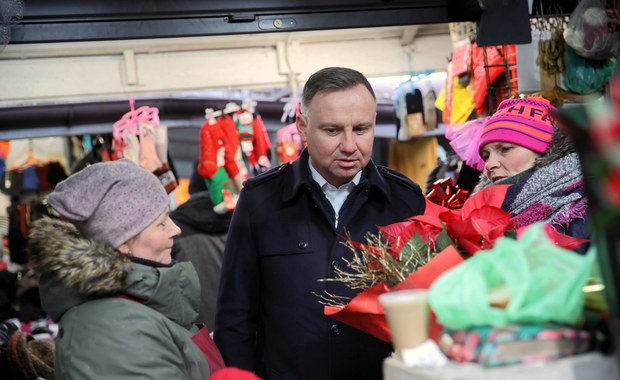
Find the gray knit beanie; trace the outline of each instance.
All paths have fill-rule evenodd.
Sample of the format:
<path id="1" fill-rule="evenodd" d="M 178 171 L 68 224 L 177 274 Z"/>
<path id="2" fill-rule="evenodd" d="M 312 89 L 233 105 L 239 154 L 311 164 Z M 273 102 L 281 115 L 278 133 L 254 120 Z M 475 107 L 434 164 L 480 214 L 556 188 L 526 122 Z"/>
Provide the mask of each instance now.
<path id="1" fill-rule="evenodd" d="M 117 248 L 138 234 L 151 224 L 169 205 L 168 195 L 157 177 L 129 160 L 120 160 L 94 164 L 72 175 L 57 185 L 49 197 L 49 205 L 63 217 L 75 225 L 82 235 Z"/>

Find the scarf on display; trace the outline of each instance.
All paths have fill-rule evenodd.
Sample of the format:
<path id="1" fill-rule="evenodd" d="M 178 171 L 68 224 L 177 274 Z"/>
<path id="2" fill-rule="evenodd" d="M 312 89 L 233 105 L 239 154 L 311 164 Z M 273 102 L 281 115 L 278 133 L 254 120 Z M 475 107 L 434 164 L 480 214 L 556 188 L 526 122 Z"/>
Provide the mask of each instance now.
<path id="1" fill-rule="evenodd" d="M 554 229 L 559 230 L 568 226 L 573 220 L 584 219 L 588 206 L 585 195 L 584 182 L 579 159 L 577 153 L 572 153 L 547 165 L 520 176 L 514 184 L 509 188 L 502 206 L 504 210 L 511 212 L 518 227 L 525 226 L 541 221 L 549 223 Z"/>

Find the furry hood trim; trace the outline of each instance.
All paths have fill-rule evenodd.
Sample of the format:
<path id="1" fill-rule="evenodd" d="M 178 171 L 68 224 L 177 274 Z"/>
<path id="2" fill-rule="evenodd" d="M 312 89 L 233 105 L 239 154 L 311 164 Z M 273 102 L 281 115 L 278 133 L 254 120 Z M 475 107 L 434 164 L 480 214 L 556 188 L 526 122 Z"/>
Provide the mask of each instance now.
<path id="1" fill-rule="evenodd" d="M 28 253 L 35 263 L 37 271 L 43 274 L 48 274 L 56 278 L 78 295 L 85 298 L 99 297 L 116 293 L 121 290 L 131 268 L 130 260 L 112 247 L 83 237 L 72 224 L 61 220 L 45 217 L 33 222 L 30 232 L 28 243 Z"/>

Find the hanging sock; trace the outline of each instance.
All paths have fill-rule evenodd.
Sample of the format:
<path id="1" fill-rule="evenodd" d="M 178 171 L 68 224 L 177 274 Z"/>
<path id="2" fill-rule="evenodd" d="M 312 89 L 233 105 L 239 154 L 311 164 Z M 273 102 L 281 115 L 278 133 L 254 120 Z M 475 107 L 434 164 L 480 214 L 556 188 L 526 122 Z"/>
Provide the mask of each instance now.
<path id="1" fill-rule="evenodd" d="M 160 180 L 160 181 L 168 193 L 172 192 L 176 188 L 178 184 L 177 180 L 168 163 L 168 138 L 167 127 L 161 123 L 156 129 L 155 127 L 156 149 L 157 155 L 162 164 L 154 173 Z"/>
<path id="2" fill-rule="evenodd" d="M 132 132 L 127 130 L 122 132 L 124 136 L 123 143 L 121 150 L 122 154 L 122 158 L 127 159 L 137 164 L 140 164 L 140 142 L 137 136 Z M 120 140 L 114 140 L 116 144 Z"/>
<path id="3" fill-rule="evenodd" d="M 254 168 L 257 163 L 257 158 L 254 151 L 254 132 L 253 123 L 254 119 L 253 114 L 246 110 L 243 110 L 234 114 L 234 118 L 240 142 L 240 145 L 243 153 L 248 160 L 250 167 Z"/>
<path id="4" fill-rule="evenodd" d="M 167 163 L 165 163 L 160 167 L 152 173 L 156 175 L 168 194 L 172 192 L 178 185 L 178 181 L 177 183 L 176 177 Z"/>
<path id="5" fill-rule="evenodd" d="M 155 127 L 149 123 L 140 123 L 139 127 L 140 137 L 139 165 L 152 173 L 163 164 L 158 158 L 156 146 Z"/>
<path id="6" fill-rule="evenodd" d="M 139 160 L 140 166 L 156 175 L 168 193 L 172 192 L 177 186 L 177 180 L 167 163 L 162 163 L 158 156 L 157 149 L 156 127 L 151 123 L 146 123 L 144 122 L 139 124 L 140 138 L 139 145 L 140 143 Z"/>
<path id="7" fill-rule="evenodd" d="M 236 205 L 236 200 L 237 200 L 235 196 L 230 190 L 226 189 L 222 190 L 222 191 L 224 199 L 224 204 L 227 210 L 230 211 L 234 210 Z"/>
<path id="8" fill-rule="evenodd" d="M 243 186 L 243 181 L 249 178 L 248 170 L 244 161 L 240 145 L 240 139 L 237 130 L 236 124 L 232 117 L 228 115 L 224 115 L 217 119 L 217 125 L 222 137 L 225 146 L 224 165 L 229 176 L 232 180 L 235 192 L 239 192 Z"/>
<path id="9" fill-rule="evenodd" d="M 268 156 L 271 149 L 271 144 L 268 137 L 264 123 L 260 115 L 254 115 L 252 123 L 254 134 L 253 145 L 254 143 L 254 152 L 257 159 L 257 167 L 256 165 L 257 174 L 264 172 L 271 168 L 271 162 Z"/>
<path id="10" fill-rule="evenodd" d="M 199 137 L 199 161 L 197 166 L 197 170 L 200 176 L 204 179 L 211 179 L 215 174 L 218 168 L 217 158 L 218 146 L 217 142 L 212 133 L 212 129 L 215 129 L 215 123 L 212 124 L 208 119 L 201 127 Z"/>
<path id="11" fill-rule="evenodd" d="M 162 163 L 167 164 L 168 162 L 168 139 L 167 126 L 160 124 L 158 128 L 155 129 L 156 145 L 157 156 Z"/>
<path id="12" fill-rule="evenodd" d="M 226 198 L 232 195 L 232 190 L 228 175 L 224 168 L 218 168 L 215 174 L 210 179 L 206 179 L 205 182 L 209 191 L 210 197 L 214 205 L 213 210 L 219 214 L 224 214 L 229 211 L 230 200 Z"/>

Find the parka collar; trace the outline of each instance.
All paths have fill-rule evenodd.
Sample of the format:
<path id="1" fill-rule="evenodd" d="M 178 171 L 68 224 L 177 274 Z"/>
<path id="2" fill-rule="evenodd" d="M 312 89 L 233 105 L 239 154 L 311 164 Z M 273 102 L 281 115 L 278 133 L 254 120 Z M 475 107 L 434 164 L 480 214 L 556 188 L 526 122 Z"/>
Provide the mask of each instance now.
<path id="1" fill-rule="evenodd" d="M 312 186 L 312 179 L 309 167 L 309 155 L 306 147 L 302 152 L 299 158 L 290 165 L 292 170 L 292 175 L 288 176 L 285 182 L 285 188 L 283 194 L 283 202 L 288 202 L 295 198 L 304 187 Z M 362 186 L 367 187 L 370 191 L 375 190 L 389 200 L 390 194 L 389 187 L 372 160 L 370 160 L 368 164 L 362 171 L 362 175 L 358 186 Z"/>
<path id="2" fill-rule="evenodd" d="M 123 294 L 162 313 L 172 320 L 185 327 L 189 327 L 197 319 L 200 293 L 198 275 L 190 262 L 178 263 L 170 267 L 160 268 L 133 262 L 113 248 L 82 236 L 72 224 L 56 219 L 42 218 L 34 222 L 29 235 L 29 253 L 36 263 L 40 278 L 39 289 L 43 308 L 56 322 L 69 308 L 94 299 L 110 297 Z"/>
<path id="3" fill-rule="evenodd" d="M 133 262 L 131 271 L 126 279 L 122 293 L 153 309 L 158 311 L 177 323 L 188 328 L 197 320 L 198 314 L 200 289 L 199 280 L 196 270 L 191 262 L 180 262 L 168 267 L 155 267 Z"/>

